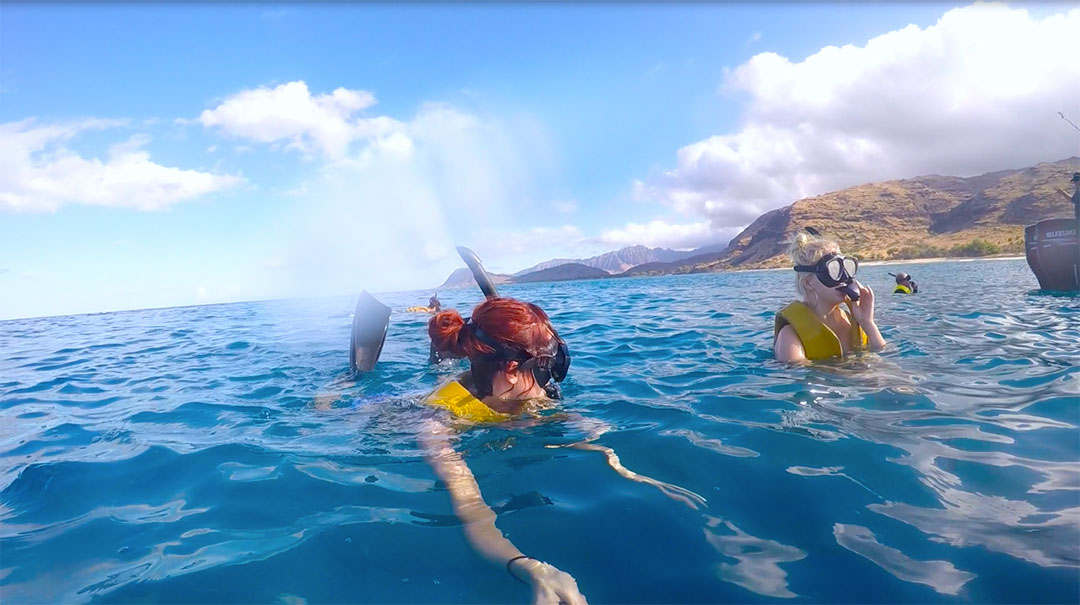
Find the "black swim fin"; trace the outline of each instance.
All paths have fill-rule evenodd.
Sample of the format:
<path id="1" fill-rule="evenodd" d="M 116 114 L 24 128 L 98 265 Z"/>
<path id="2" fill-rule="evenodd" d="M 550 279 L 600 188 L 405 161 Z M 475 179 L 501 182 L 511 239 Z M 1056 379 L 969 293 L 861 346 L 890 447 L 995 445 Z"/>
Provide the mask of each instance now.
<path id="1" fill-rule="evenodd" d="M 376 299 L 365 290 L 359 297 L 355 309 L 351 336 L 350 357 L 350 369 L 355 372 L 367 372 L 373 369 L 381 353 L 386 337 L 390 319 L 391 309 Z"/>
<path id="2" fill-rule="evenodd" d="M 486 298 L 498 298 L 499 296 L 494 283 L 485 270 L 479 257 L 472 251 L 468 248 L 459 245 L 456 250 L 472 272 L 474 278 Z"/>

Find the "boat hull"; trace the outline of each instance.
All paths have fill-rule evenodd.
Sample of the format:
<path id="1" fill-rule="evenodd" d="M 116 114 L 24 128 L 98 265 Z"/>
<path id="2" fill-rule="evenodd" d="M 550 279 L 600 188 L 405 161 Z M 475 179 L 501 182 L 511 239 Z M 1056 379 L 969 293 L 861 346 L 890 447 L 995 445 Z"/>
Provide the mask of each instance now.
<path id="1" fill-rule="evenodd" d="M 1036 276 L 1042 289 L 1056 291 L 1075 291 L 1080 289 L 1080 241 L 1078 237 L 1077 220 L 1070 218 L 1055 218 L 1041 221 L 1025 228 L 1025 248 L 1028 264 Z"/>

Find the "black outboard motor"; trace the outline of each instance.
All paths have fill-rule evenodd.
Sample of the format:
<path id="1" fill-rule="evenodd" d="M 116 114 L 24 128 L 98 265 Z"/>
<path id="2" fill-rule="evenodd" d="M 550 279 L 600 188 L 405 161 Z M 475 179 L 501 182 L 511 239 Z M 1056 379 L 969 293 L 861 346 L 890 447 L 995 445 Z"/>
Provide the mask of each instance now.
<path id="1" fill-rule="evenodd" d="M 1028 264 L 1037 277 L 1041 289 L 1053 291 L 1080 291 L 1080 171 L 1072 175 L 1074 190 L 1071 197 L 1074 208 L 1074 218 L 1053 218 L 1044 220 L 1025 228 L 1025 248 Z"/>

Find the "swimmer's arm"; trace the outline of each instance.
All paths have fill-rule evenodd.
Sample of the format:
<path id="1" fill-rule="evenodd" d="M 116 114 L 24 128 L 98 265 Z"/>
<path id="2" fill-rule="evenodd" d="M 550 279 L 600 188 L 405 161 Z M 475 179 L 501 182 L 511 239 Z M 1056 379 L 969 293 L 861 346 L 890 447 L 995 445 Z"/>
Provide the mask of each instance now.
<path id="1" fill-rule="evenodd" d="M 778 361 L 789 362 L 803 362 L 807 361 L 805 349 L 794 328 L 790 325 L 785 325 L 778 333 L 774 343 L 774 356 Z"/>
<path id="2" fill-rule="evenodd" d="M 495 526 L 496 514 L 484 501 L 477 482 L 460 453 L 453 448 L 451 435 L 446 427 L 431 420 L 421 430 L 420 441 L 428 461 L 437 475 L 447 486 L 455 514 L 463 524 L 466 536 L 472 547 L 484 558 L 530 584 L 534 591 L 534 602 L 584 604 L 585 600 L 572 577 L 551 565 L 532 558 L 519 558 L 526 556 Z"/>
<path id="3" fill-rule="evenodd" d="M 875 295 L 871 287 L 856 282 L 860 292 L 858 300 L 852 304 L 852 321 L 860 326 L 867 337 L 867 348 L 874 352 L 882 350 L 887 345 L 874 319 Z"/>
<path id="4" fill-rule="evenodd" d="M 615 451 L 611 448 L 593 442 L 605 433 L 612 427 L 602 422 L 579 417 L 578 422 L 589 430 L 589 436 L 584 440 L 575 443 L 563 445 L 548 445 L 549 448 L 567 447 L 587 451 L 595 451 L 603 454 L 611 468 L 622 477 L 629 480 L 654 486 L 667 496 L 686 505 L 695 510 L 706 503 L 705 498 L 687 489 L 634 472 L 624 466 Z"/>
<path id="5" fill-rule="evenodd" d="M 880 331 L 875 323 L 870 322 L 868 326 L 861 327 L 867 336 L 867 344 L 868 350 L 875 352 L 882 350 L 887 345 Z"/>
<path id="6" fill-rule="evenodd" d="M 512 558 L 522 554 L 495 526 L 495 513 L 484 501 L 477 482 L 460 453 L 453 448 L 450 434 L 443 426 L 435 422 L 428 422 L 419 437 L 426 457 L 436 474 L 447 486 L 455 513 L 464 525 L 466 534 L 473 547 L 485 558 L 494 563 L 503 564 Z"/>

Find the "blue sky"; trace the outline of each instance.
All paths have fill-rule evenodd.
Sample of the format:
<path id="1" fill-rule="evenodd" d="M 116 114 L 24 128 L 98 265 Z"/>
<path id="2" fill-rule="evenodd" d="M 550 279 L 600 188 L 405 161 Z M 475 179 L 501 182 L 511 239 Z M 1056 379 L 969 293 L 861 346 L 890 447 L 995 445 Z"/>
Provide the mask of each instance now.
<path id="1" fill-rule="evenodd" d="M 0 318 L 260 299 L 432 287 L 460 264 L 451 246 L 469 245 L 495 270 L 513 271 L 552 257 L 582 257 L 636 243 L 686 248 L 729 239 L 761 213 L 803 197 L 869 181 L 929 173 L 972 174 L 1077 155 L 1079 143 L 1058 122 L 1056 111 L 1080 113 L 1080 75 L 1064 58 L 1080 56 L 1075 41 L 1080 11 L 1067 4 L 974 7 L 927 3 L 873 5 L 842 4 L 530 5 L 168 4 L 157 6 L 4 3 L 0 22 Z"/>

